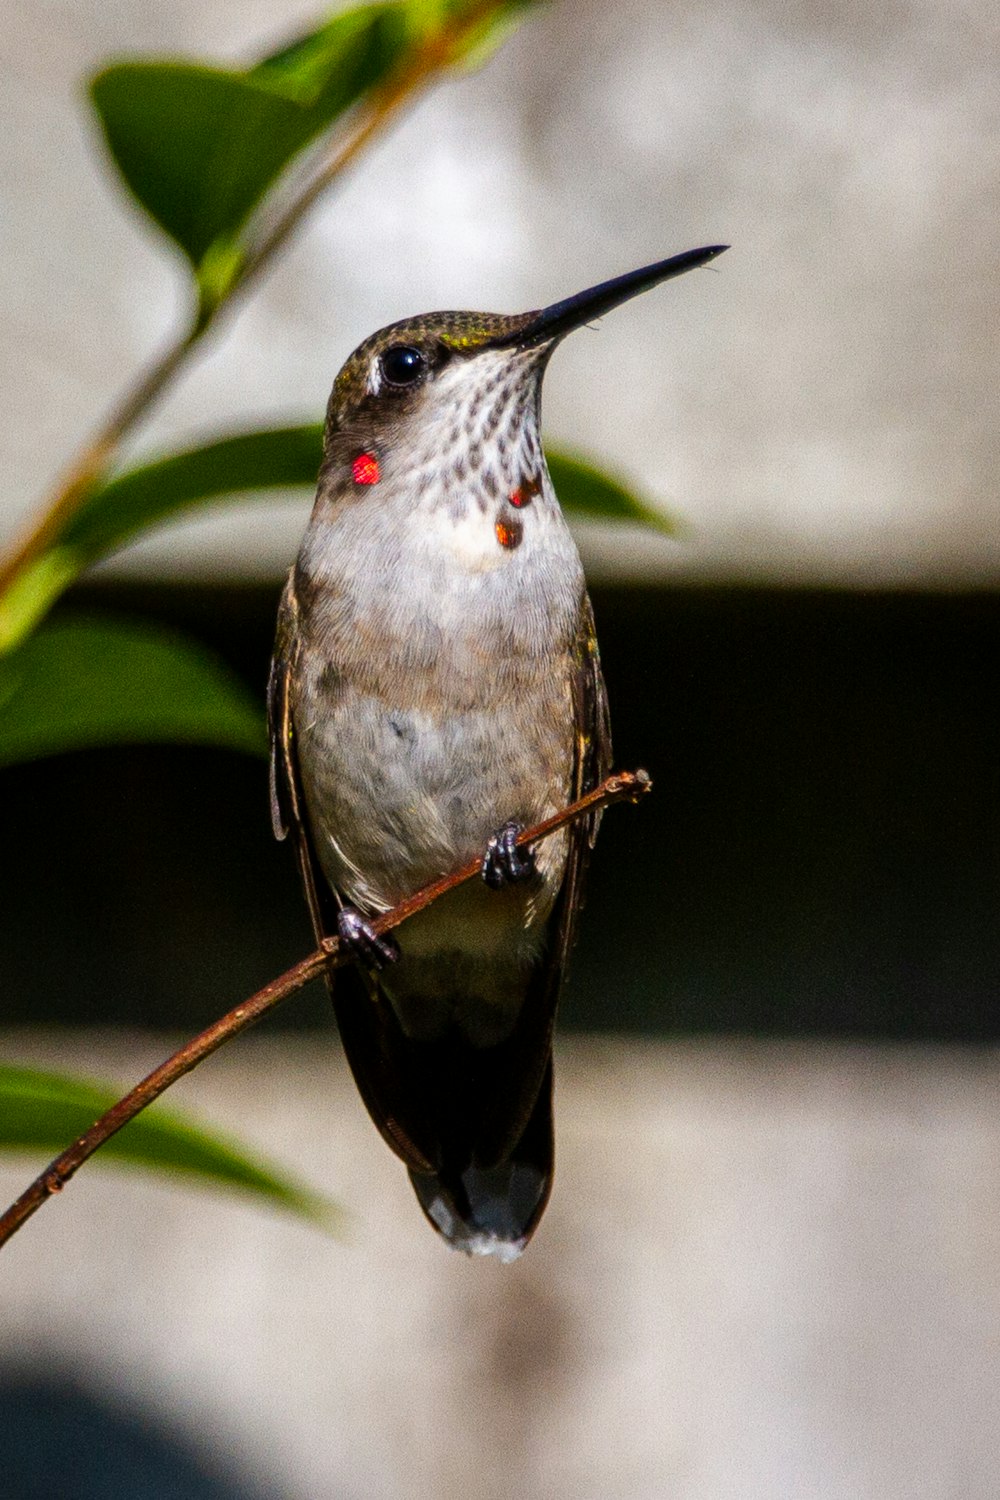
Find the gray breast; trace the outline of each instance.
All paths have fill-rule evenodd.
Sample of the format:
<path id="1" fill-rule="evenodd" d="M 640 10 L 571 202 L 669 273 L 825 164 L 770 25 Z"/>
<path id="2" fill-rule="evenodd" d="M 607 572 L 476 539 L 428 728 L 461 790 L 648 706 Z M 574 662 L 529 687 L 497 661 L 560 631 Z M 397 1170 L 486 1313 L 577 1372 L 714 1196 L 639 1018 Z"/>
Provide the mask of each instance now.
<path id="1" fill-rule="evenodd" d="M 362 907 L 385 908 L 408 891 L 481 851 L 489 834 L 508 817 L 527 824 L 562 805 L 569 789 L 574 749 L 569 675 L 584 584 L 578 555 L 546 479 L 536 498 L 517 515 L 523 526 L 522 544 L 512 551 L 500 544 L 492 511 L 481 506 L 479 491 L 471 487 L 460 515 L 410 490 L 318 510 L 303 545 L 297 576 L 307 647 L 297 683 L 294 710 L 301 768 L 320 859 L 331 881 Z"/>

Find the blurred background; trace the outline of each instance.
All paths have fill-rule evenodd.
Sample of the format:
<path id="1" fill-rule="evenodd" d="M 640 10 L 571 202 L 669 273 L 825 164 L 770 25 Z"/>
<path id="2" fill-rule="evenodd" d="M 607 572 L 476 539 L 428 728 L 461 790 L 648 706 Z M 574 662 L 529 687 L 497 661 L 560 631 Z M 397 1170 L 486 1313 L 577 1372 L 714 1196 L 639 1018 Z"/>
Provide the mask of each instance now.
<path id="1" fill-rule="evenodd" d="M 179 1087 L 178 1097 L 340 1197 L 353 1216 L 345 1244 L 231 1201 L 93 1168 L 3 1252 L 0 1441 L 16 1499 L 109 1496 L 507 1496 L 882 1500 L 993 1496 L 1000 1382 L 998 1031 L 1000 832 L 995 674 L 1000 620 L 997 497 L 997 14 L 990 4 L 643 3 L 558 0 L 535 11 L 486 69 L 435 92 L 368 155 L 150 417 L 135 447 L 148 453 L 232 426 L 317 420 L 340 362 L 376 326 L 430 307 L 530 308 L 688 246 L 730 241 L 721 262 L 620 309 L 561 348 L 545 382 L 546 435 L 619 473 L 686 524 L 681 538 L 593 524 L 582 528 L 621 766 L 647 765 L 657 784 L 649 804 L 605 819 L 563 1017 L 557 1088 L 558 1171 L 553 1203 L 526 1258 L 511 1268 L 465 1263 L 439 1247 L 352 1091 L 322 992 L 306 992 Z M 311 947 L 290 851 L 270 841 L 264 763 L 219 750 L 149 746 L 81 752 L 4 771 L 6 844 L 0 962 L 7 1056 L 131 1082 L 171 1047 Z M 180 256 L 145 225 L 108 168 L 80 81 L 109 58 L 142 52 L 244 62 L 318 17 L 303 3 L 8 0 L 3 37 L 3 268 L 9 329 L 0 374 L 7 428 L 2 535 L 12 535 L 127 381 L 166 342 L 186 297 Z M 310 508 L 302 493 L 230 505 L 142 541 L 87 575 L 66 602 L 180 625 L 211 645 L 262 698 L 278 591 Z M 14 1197 L 32 1164 L 4 1159 L 0 1180 Z"/>

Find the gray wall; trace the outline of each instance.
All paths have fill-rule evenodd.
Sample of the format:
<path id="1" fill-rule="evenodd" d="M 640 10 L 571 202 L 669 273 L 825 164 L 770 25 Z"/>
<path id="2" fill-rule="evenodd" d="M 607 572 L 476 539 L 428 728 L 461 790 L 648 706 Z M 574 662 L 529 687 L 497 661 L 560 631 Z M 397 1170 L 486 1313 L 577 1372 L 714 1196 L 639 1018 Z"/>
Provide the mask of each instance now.
<path id="1" fill-rule="evenodd" d="M 617 465 L 692 524 L 683 546 L 648 537 L 588 539 L 592 572 L 855 582 L 996 582 L 1000 557 L 994 477 L 998 415 L 995 209 L 1000 171 L 994 5 L 757 0 L 752 4 L 569 0 L 540 10 L 485 72 L 449 86 L 421 105 L 318 212 L 283 264 L 156 414 L 144 439 L 158 445 L 218 424 L 318 414 L 338 365 L 360 337 L 393 318 L 433 307 L 527 308 L 687 246 L 727 239 L 734 247 L 716 269 L 667 287 L 569 341 L 547 384 L 547 432 Z M 0 262 L 13 327 L 0 373 L 0 399 L 8 419 L 3 525 L 12 526 L 128 377 L 162 343 L 184 293 L 176 254 L 143 226 L 106 169 L 79 90 L 79 76 L 111 55 L 150 51 L 240 60 L 316 14 L 309 0 L 95 4 L 72 0 L 9 0 L 5 13 L 6 70 L 0 133 L 5 226 Z M 293 550 L 305 502 L 252 512 L 252 525 L 205 521 L 143 548 L 128 567 L 275 576 Z"/>
<path id="2" fill-rule="evenodd" d="M 424 1223 L 400 1167 L 373 1132 L 338 1054 L 315 1040 L 296 1045 L 259 1037 L 238 1044 L 180 1086 L 179 1095 L 342 1198 L 351 1215 L 344 1243 L 213 1195 L 163 1188 L 92 1165 L 4 1250 L 3 1362 L 78 1373 L 110 1409 L 142 1414 L 253 1481 L 273 1500 L 514 1500 L 992 1500 L 996 1493 L 996 1434 L 1000 1417 L 997 1198 L 997 1057 L 962 1052 L 743 1045 L 563 1046 L 557 1062 L 558 1167 L 553 1201 L 527 1254 L 512 1267 L 465 1260 L 445 1250 Z M 81 1068 L 130 1081 L 161 1059 L 164 1043 L 104 1039 L 59 1054 Z M 20 1054 L 50 1061 L 53 1047 L 23 1038 Z M 10 1196 L 26 1174 L 0 1170 Z"/>

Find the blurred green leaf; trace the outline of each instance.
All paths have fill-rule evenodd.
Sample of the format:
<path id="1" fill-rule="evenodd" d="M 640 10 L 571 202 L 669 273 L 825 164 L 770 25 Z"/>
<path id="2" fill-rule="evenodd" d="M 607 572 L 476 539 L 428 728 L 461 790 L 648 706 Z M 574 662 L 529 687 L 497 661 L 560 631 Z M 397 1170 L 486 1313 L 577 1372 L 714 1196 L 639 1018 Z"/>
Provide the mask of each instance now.
<path id="1" fill-rule="evenodd" d="M 126 471 L 96 490 L 66 525 L 58 542 L 27 571 L 0 602 L 0 650 L 22 638 L 58 596 L 87 566 L 148 528 L 192 507 L 228 496 L 283 488 L 314 487 L 322 458 L 322 425 L 315 424 L 234 434 Z M 569 517 L 648 524 L 671 535 L 683 530 L 677 518 L 650 504 L 623 483 L 581 457 L 546 446 L 547 460 L 562 507 Z"/>
<path id="2" fill-rule="evenodd" d="M 401 62 L 408 49 L 418 46 L 473 6 L 472 0 L 406 0 L 364 5 L 345 12 L 297 38 L 247 70 L 230 70 L 182 61 L 124 61 L 105 68 L 92 79 L 90 94 L 112 156 L 132 194 L 188 256 L 198 275 L 204 305 L 221 301 L 241 269 L 245 249 L 239 238 L 247 220 L 293 159 Z M 470 31 L 455 66 L 475 66 L 500 44 L 532 0 L 508 0 L 491 9 Z"/>
<path id="3" fill-rule="evenodd" d="M 370 3 L 335 15 L 320 26 L 304 31 L 264 58 L 242 75 L 267 84 L 306 108 L 320 106 L 329 91 L 342 87 L 342 73 L 353 48 L 363 45 L 373 46 L 378 54 L 373 82 L 398 62 L 405 47 L 418 40 L 427 29 L 429 18 L 425 17 L 419 26 L 413 25 L 420 5 L 413 0 L 402 3 Z"/>
<path id="4" fill-rule="evenodd" d="M 0 655 L 23 640 L 69 584 L 92 563 L 146 529 L 190 507 L 224 496 L 291 487 L 314 487 L 322 456 L 322 425 L 318 424 L 232 435 L 126 471 L 92 492 L 78 511 L 66 523 L 57 543 L 27 568 L 0 599 Z"/>
<path id="5" fill-rule="evenodd" d="M 460 58 L 456 63 L 457 68 L 465 72 L 473 71 L 483 66 L 503 44 L 519 27 L 526 11 L 537 6 L 541 0 L 507 0 L 493 8 L 467 33 Z M 446 7 L 453 15 L 469 9 L 469 0 L 450 0 Z"/>
<path id="6" fill-rule="evenodd" d="M 185 62 L 122 62 L 102 70 L 91 83 L 91 96 L 113 157 L 129 188 L 147 211 L 180 246 L 197 268 L 216 241 L 233 242 L 254 208 L 291 160 L 396 63 L 406 32 L 392 5 L 372 5 L 349 11 L 281 53 L 246 71 L 231 71 Z"/>
<path id="7" fill-rule="evenodd" d="M 197 1126 L 180 1115 L 155 1105 L 134 1119 L 100 1148 L 95 1160 L 117 1160 L 157 1171 L 197 1176 L 209 1182 L 257 1194 L 273 1204 L 317 1224 L 331 1228 L 340 1214 L 335 1204 L 267 1164 L 258 1161 L 242 1146 Z M 0 1064 L 0 1149 L 7 1151 L 35 1151 L 54 1156 L 66 1148 L 120 1098 L 116 1090 L 80 1078 Z"/>
<path id="8" fill-rule="evenodd" d="M 242 684 L 210 653 L 196 643 L 156 627 L 88 616 L 49 622 L 0 662 L 0 766 L 73 749 L 119 742 L 181 742 L 219 745 L 251 753 L 265 753 L 262 710 Z"/>
<path id="9" fill-rule="evenodd" d="M 238 433 L 126 471 L 96 491 L 69 522 L 60 539 L 60 546 L 76 554 L 79 570 L 148 527 L 198 503 L 228 495 L 287 487 L 314 486 L 322 458 L 322 424 Z"/>
<path id="10" fill-rule="evenodd" d="M 236 434 L 126 472 L 106 484 L 69 523 L 60 540 L 60 548 L 78 555 L 80 569 L 149 526 L 195 505 L 227 495 L 279 488 L 314 487 L 322 458 L 322 424 Z M 594 519 L 637 521 L 671 532 L 677 530 L 677 522 L 583 458 L 546 446 L 546 456 L 560 502 L 567 514 Z"/>
<path id="11" fill-rule="evenodd" d="M 516 29 L 526 11 L 538 5 L 542 0 L 497 0 L 485 7 L 482 0 L 396 0 L 392 3 L 374 3 L 337 15 L 319 28 L 305 32 L 257 64 L 250 76 L 276 82 L 302 103 L 314 104 L 330 83 L 339 62 L 344 43 L 351 30 L 365 26 L 379 30 L 379 41 L 387 67 L 399 61 L 405 51 L 421 46 L 476 12 L 483 12 L 466 31 L 452 64 L 463 70 L 481 65 Z"/>
<path id="12" fill-rule="evenodd" d="M 638 495 L 620 479 L 609 475 L 581 457 L 546 445 L 546 457 L 552 480 L 564 512 L 573 518 L 607 521 L 619 521 L 646 524 L 672 536 L 684 530 L 678 518 L 652 505 Z"/>
<path id="13" fill-rule="evenodd" d="M 84 564 L 79 561 L 73 550 L 57 544 L 30 562 L 13 580 L 0 597 L 0 656 L 16 647 L 27 635 L 79 573 Z"/>

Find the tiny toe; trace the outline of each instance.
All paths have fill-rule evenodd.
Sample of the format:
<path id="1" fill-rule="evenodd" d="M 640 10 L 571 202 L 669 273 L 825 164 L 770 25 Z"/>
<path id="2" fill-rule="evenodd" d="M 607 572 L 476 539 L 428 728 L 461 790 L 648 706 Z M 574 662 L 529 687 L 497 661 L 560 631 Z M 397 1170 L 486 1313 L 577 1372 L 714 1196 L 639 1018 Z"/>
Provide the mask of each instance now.
<path id="1" fill-rule="evenodd" d="M 388 933 L 381 935 L 371 932 L 371 954 L 370 961 L 375 968 L 380 970 L 399 961 L 401 955 L 398 942 Z"/>
<path id="2" fill-rule="evenodd" d="M 489 887 L 496 889 L 507 884 L 525 879 L 534 873 L 535 867 L 534 853 L 529 849 L 519 849 L 517 841 L 522 831 L 521 825 L 509 820 L 489 840 L 481 868 L 482 878 Z"/>
<path id="3" fill-rule="evenodd" d="M 526 846 L 523 850 L 518 847 L 517 840 L 522 830 L 516 823 L 507 823 L 502 830 L 502 842 L 504 861 L 508 880 L 516 882 L 525 879 L 533 873 L 535 868 L 534 852 Z"/>
<path id="4" fill-rule="evenodd" d="M 338 935 L 356 961 L 378 970 L 399 960 L 400 954 L 398 943 L 390 934 L 378 934 L 370 922 L 354 907 L 345 907 L 338 914 Z"/>
<path id="5" fill-rule="evenodd" d="M 505 878 L 499 862 L 497 842 L 495 838 L 490 838 L 481 866 L 481 873 L 483 881 L 491 888 L 496 889 L 504 884 Z"/>

